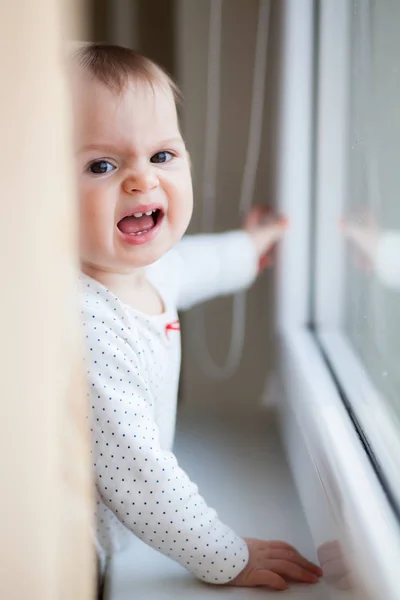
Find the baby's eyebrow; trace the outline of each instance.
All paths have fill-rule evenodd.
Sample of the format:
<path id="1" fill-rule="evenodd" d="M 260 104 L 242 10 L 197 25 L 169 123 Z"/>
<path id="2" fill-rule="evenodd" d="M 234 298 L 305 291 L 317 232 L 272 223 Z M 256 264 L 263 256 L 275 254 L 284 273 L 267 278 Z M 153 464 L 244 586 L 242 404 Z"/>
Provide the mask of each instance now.
<path id="1" fill-rule="evenodd" d="M 163 140 L 157 143 L 160 147 L 165 146 L 167 146 L 171 144 L 176 143 L 184 144 L 184 139 L 183 141 L 182 137 L 174 137 L 169 139 Z"/>
<path id="2" fill-rule="evenodd" d="M 99 143 L 93 143 L 82 146 L 78 151 L 81 152 L 92 150 L 103 150 L 103 151 L 107 150 L 118 154 L 121 150 L 121 148 L 107 143 Z M 171 138 L 160 141 L 153 145 L 156 147 L 163 148 L 168 146 L 172 144 L 178 143 L 182 145 L 186 145 L 184 141 L 181 137 L 176 136 Z"/>
<path id="3" fill-rule="evenodd" d="M 91 143 L 93 144 L 88 144 L 83 146 L 79 149 L 79 153 L 80 152 L 91 150 L 108 150 L 116 152 L 117 151 L 117 147 L 109 144 L 107 143 Z"/>

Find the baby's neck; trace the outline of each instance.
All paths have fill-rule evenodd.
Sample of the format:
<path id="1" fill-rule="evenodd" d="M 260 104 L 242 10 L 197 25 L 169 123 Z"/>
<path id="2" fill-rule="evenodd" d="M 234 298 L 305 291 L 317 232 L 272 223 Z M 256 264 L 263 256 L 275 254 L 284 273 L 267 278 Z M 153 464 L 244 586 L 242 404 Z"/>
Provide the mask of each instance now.
<path id="1" fill-rule="evenodd" d="M 100 283 L 108 289 L 114 292 L 117 296 L 121 296 L 125 290 L 130 290 L 133 288 L 140 288 L 146 278 L 146 268 L 138 268 L 128 272 L 114 272 L 99 268 L 83 262 L 81 266 L 83 272 Z"/>
<path id="2" fill-rule="evenodd" d="M 145 314 L 154 315 L 163 313 L 165 310 L 162 300 L 157 292 L 147 279 L 146 274 L 146 268 L 140 268 L 128 273 L 117 273 L 98 269 L 86 264 L 82 264 L 82 270 L 85 274 L 94 279 L 110 290 L 125 304 Z"/>

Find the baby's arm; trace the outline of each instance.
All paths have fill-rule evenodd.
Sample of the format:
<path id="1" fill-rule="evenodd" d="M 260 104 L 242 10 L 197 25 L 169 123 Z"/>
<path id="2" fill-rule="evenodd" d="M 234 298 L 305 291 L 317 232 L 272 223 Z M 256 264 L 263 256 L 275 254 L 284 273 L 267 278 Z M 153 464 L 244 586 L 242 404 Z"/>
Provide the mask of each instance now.
<path id="1" fill-rule="evenodd" d="M 123 339 L 124 322 L 118 326 L 118 318 L 112 310 L 101 313 L 101 308 L 97 305 L 86 309 L 84 320 L 89 352 L 87 369 L 90 381 L 91 415 L 93 443 L 93 464 L 95 469 L 97 486 L 104 503 L 127 528 L 149 545 L 178 562 L 205 582 L 222 584 L 233 580 L 248 562 L 248 549 L 245 541 L 219 520 L 215 511 L 209 507 L 199 493 L 197 487 L 179 466 L 173 453 L 163 450 L 159 442 L 158 431 L 153 418 L 153 398 L 142 376 L 146 368 L 137 353 Z"/>
<path id="2" fill-rule="evenodd" d="M 214 297 L 230 294 L 246 289 L 253 283 L 263 263 L 263 259 L 282 237 L 287 223 L 281 219 L 274 218 L 264 221 L 258 207 L 250 213 L 245 223 L 244 229 L 220 234 L 197 235 L 187 236 L 177 245 L 176 250 L 181 259 L 178 309 L 186 309 L 196 304 Z"/>
<path id="3" fill-rule="evenodd" d="M 227 295 L 248 288 L 256 278 L 258 270 L 258 257 L 256 247 L 250 235 L 244 231 L 234 231 L 220 234 L 210 234 L 185 236 L 176 248 L 180 261 L 177 307 L 182 310 L 190 308 L 196 304 L 218 296 Z"/>

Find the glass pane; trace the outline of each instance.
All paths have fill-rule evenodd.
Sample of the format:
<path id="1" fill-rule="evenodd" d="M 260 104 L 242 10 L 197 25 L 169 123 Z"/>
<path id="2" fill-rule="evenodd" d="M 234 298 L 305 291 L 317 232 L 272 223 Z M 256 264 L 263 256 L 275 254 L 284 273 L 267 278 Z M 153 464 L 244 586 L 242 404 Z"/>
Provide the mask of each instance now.
<path id="1" fill-rule="evenodd" d="M 400 420 L 400 167 L 400 2 L 396 0 L 353 0 L 351 32 L 351 63 L 348 181 L 344 230 L 349 240 L 347 247 L 345 297 L 345 328 L 367 371 Z"/>

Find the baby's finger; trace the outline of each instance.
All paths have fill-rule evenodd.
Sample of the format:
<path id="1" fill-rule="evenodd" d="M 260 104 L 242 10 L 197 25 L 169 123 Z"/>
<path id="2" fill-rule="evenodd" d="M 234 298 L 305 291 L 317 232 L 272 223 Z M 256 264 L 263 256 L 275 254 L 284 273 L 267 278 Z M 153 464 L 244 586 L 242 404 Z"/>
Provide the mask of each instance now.
<path id="1" fill-rule="evenodd" d="M 284 549 L 293 551 L 297 553 L 298 553 L 298 550 L 292 545 L 288 543 L 281 540 L 274 540 L 265 542 L 266 548 L 280 549 Z"/>
<path id="2" fill-rule="evenodd" d="M 263 270 L 264 270 L 274 265 L 275 262 L 273 258 L 268 254 L 262 257 L 259 261 L 258 270 L 260 274 Z"/>
<path id="3" fill-rule="evenodd" d="M 268 233 L 269 241 L 269 246 L 271 247 L 275 244 L 282 239 L 285 233 L 287 226 L 286 224 L 276 223 L 275 224 L 266 226 L 267 228 L 266 233 Z"/>
<path id="4" fill-rule="evenodd" d="M 286 216 L 282 215 L 279 215 L 277 218 L 277 222 L 282 226 L 287 227 L 289 224 L 289 220 Z"/>
<path id="5" fill-rule="evenodd" d="M 282 577 L 273 571 L 261 569 L 256 570 L 252 571 L 251 576 L 248 581 L 251 587 L 266 586 L 276 590 L 285 590 L 288 588 L 288 584 L 286 582 Z"/>
<path id="6" fill-rule="evenodd" d="M 268 223 L 263 224 L 263 227 L 268 227 L 280 233 L 284 232 L 288 227 L 289 223 L 287 219 L 283 217 L 281 218 L 275 219 Z"/>
<path id="7" fill-rule="evenodd" d="M 280 559 L 292 562 L 309 571 L 319 576 L 323 575 L 322 574 L 322 568 L 309 561 L 300 554 L 294 549 L 289 549 L 291 550 L 281 548 L 274 549 L 272 557 L 275 559 Z"/>
<path id="8" fill-rule="evenodd" d="M 292 550 L 296 550 L 296 548 L 292 545 L 288 543 L 281 540 L 269 540 L 264 542 L 267 545 L 271 547 L 274 547 L 279 548 L 277 547 L 292 549 Z"/>
<path id="9" fill-rule="evenodd" d="M 281 559 L 271 559 L 267 561 L 266 568 L 282 576 L 282 577 L 289 578 L 296 581 L 308 583 L 316 583 L 319 579 L 317 575 L 302 567 L 290 561 Z"/>
<path id="10" fill-rule="evenodd" d="M 261 222 L 269 218 L 272 213 L 272 209 L 267 205 L 254 205 L 246 217 L 244 223 L 246 227 L 254 227 L 260 225 Z"/>

